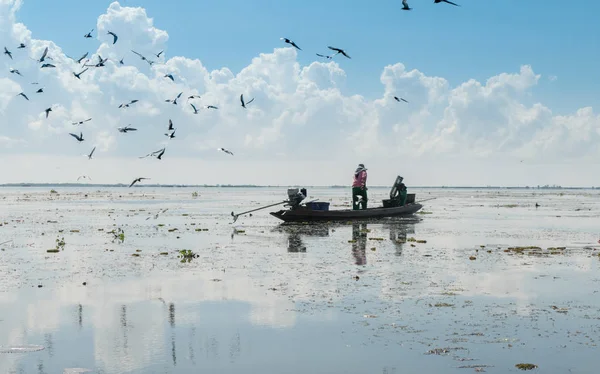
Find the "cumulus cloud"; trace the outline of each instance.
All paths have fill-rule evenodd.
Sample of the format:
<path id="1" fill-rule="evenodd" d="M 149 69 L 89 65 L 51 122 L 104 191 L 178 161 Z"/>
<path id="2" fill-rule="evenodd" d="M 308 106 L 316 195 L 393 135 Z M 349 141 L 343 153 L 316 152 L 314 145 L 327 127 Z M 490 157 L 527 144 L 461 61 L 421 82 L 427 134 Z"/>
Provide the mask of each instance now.
<path id="1" fill-rule="evenodd" d="M 80 155 L 98 146 L 98 160 L 107 156 L 114 165 L 95 169 L 96 181 L 116 183 L 115 173 L 101 171 L 129 167 L 122 175 L 129 175 L 147 161 L 136 159 L 167 144 L 165 159 L 177 159 L 180 164 L 193 164 L 197 161 L 215 162 L 215 173 L 199 175 L 190 180 L 182 167 L 167 173 L 176 180 L 161 180 L 158 174 L 152 177 L 158 183 L 293 183 L 299 170 L 308 170 L 304 183 L 321 184 L 345 183 L 348 173 L 320 169 L 330 164 L 351 172 L 358 162 L 367 163 L 383 177 L 372 180 L 388 185 L 400 167 L 418 169 L 427 165 L 433 170 L 411 172 L 414 183 L 431 184 L 453 184 L 453 180 L 445 180 L 444 172 L 463 173 L 463 183 L 482 183 L 485 178 L 471 179 L 473 173 L 464 173 L 465 166 L 474 160 L 490 163 L 508 173 L 521 158 L 531 162 L 593 162 L 600 154 L 600 118 L 592 108 L 581 108 L 574 114 L 558 115 L 541 103 L 528 104 L 532 90 L 542 77 L 526 64 L 516 72 L 503 72 L 482 82 L 472 79 L 453 87 L 444 77 L 430 76 L 399 63 L 383 67 L 381 76 L 382 96 L 377 98 L 345 94 L 346 72 L 335 62 L 314 62 L 302 67 L 297 60 L 298 51 L 292 48 L 275 48 L 272 52 L 259 54 L 237 74 L 226 67 L 209 71 L 200 60 L 168 55 L 168 32 L 156 28 L 152 19 L 143 8 L 122 6 L 114 1 L 98 19 L 96 40 L 88 41 L 98 49 L 87 57 L 95 64 L 100 56 L 109 59 L 103 68 L 91 67 L 77 79 L 72 74 L 83 70 L 83 66 L 65 55 L 61 47 L 32 33 L 17 20 L 21 0 L 0 0 L 0 41 L 13 52 L 13 61 L 3 55 L 0 77 L 0 112 L 5 120 L 0 130 L 0 144 L 4 156 L 23 161 L 29 154 L 46 155 L 36 169 L 15 169 L 15 173 L 1 177 L 0 182 L 47 181 L 52 162 L 71 157 L 80 161 Z M 37 61 L 47 46 L 55 68 L 41 70 Z M 176 138 L 167 142 L 165 135 L 169 118 L 178 127 Z M 239 164 L 216 150 L 219 146 L 232 149 Z M 139 130 L 135 133 L 121 134 L 115 128 L 131 124 Z M 68 133 L 82 131 L 86 141 L 79 145 Z M 239 97 L 243 92 L 245 99 L 256 98 L 246 109 L 241 108 Z M 192 101 L 200 111 L 195 115 L 187 99 L 191 95 L 201 95 Z M 155 174 L 165 171 L 167 162 L 153 165 Z M 54 171 L 51 176 L 66 180 L 72 175 Z M 133 53 L 132 49 L 157 63 L 151 65 Z M 89 117 L 94 119 L 76 128 L 72 123 Z M 117 107 L 134 99 L 140 100 L 124 110 Z M 114 31 L 120 38 L 114 46 L 108 31 Z M 392 96 L 405 97 L 410 103 L 397 103 Z M 176 106 L 164 101 L 176 97 L 182 91 Z M 9 73 L 10 68 L 19 69 L 23 76 Z M 16 95 L 20 92 L 28 94 L 30 102 Z M 204 109 L 205 105 L 217 105 L 219 110 Z M 44 109 L 52 107 L 49 118 L 45 118 Z M 15 48 L 22 42 L 28 45 L 24 50 Z M 175 81 L 165 78 L 165 74 L 173 74 Z M 399 159 L 411 161 L 400 166 Z M 17 147 L 13 139 L 23 139 Z M 35 93 L 42 86 L 45 93 Z"/>

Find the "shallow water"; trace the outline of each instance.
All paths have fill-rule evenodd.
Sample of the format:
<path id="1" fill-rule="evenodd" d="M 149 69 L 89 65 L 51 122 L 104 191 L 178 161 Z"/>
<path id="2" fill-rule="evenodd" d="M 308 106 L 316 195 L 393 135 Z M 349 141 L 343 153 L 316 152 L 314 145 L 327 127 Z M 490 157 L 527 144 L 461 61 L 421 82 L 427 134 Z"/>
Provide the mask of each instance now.
<path id="1" fill-rule="evenodd" d="M 41 188 L 0 189 L 0 244 L 0 257 L 0 373 L 160 373 L 215 372 L 316 373 L 457 373 L 482 371 L 493 373 L 518 372 L 514 364 L 533 363 L 544 373 L 595 373 L 600 360 L 597 355 L 600 326 L 599 268 L 600 264 L 600 190 L 494 190 L 412 189 L 424 203 L 423 213 L 411 218 L 360 223 L 282 225 L 265 210 L 232 222 L 231 211 L 239 212 L 285 199 L 286 189 L 248 188 L 80 188 L 57 188 L 58 195 Z M 347 189 L 309 189 L 309 198 L 330 201 L 332 210 L 348 206 Z M 388 189 L 369 189 L 371 207 L 387 195 Z M 188 248 L 199 256 L 182 263 L 177 251 Z M 57 253 L 48 253 L 62 237 L 65 244 Z M 506 251 L 517 246 L 537 246 L 542 249 Z M 108 232 L 119 228 L 124 231 L 123 241 Z"/>

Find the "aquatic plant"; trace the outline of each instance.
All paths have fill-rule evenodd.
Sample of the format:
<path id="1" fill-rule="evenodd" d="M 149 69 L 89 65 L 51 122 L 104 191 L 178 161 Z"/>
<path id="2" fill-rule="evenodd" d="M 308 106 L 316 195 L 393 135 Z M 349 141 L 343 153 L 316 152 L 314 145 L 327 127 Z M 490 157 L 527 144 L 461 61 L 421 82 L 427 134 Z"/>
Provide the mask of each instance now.
<path id="1" fill-rule="evenodd" d="M 124 230 L 120 229 L 122 228 L 117 228 L 115 231 L 114 229 L 108 232 L 109 234 L 113 234 L 113 238 L 112 242 L 114 243 L 117 240 L 121 242 L 122 244 L 124 241 L 125 235 Z"/>
<path id="2" fill-rule="evenodd" d="M 178 258 L 181 258 L 181 262 L 183 263 L 185 262 L 189 262 L 194 258 L 200 257 L 191 250 L 186 249 L 184 250 L 179 250 L 179 253 Z"/>
<path id="3" fill-rule="evenodd" d="M 50 191 L 51 194 L 58 194 L 58 192 L 56 190 L 52 189 Z"/>
<path id="4" fill-rule="evenodd" d="M 199 196 L 198 192 L 193 192 L 192 195 L 193 198 L 195 198 Z"/>
<path id="5" fill-rule="evenodd" d="M 60 238 L 56 238 L 55 243 L 56 241 L 56 248 L 54 249 L 60 250 L 64 250 L 65 244 L 64 237 Z"/>
<path id="6" fill-rule="evenodd" d="M 516 364 L 515 367 L 521 370 L 532 370 L 538 367 L 538 366 L 533 364 L 527 363 L 518 363 L 520 364 Z"/>

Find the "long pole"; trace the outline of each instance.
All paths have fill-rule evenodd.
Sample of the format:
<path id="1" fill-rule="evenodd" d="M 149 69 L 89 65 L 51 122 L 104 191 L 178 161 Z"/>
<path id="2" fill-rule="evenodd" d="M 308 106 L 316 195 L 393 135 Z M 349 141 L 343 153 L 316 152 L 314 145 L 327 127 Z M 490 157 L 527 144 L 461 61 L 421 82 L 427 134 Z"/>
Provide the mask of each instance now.
<path id="1" fill-rule="evenodd" d="M 288 202 L 288 200 L 287 200 L 280 202 L 266 206 L 243 212 L 242 213 L 234 214 L 234 212 L 231 212 L 231 214 L 234 218 L 234 222 L 236 222 L 239 216 L 242 215 L 256 211 L 264 209 L 278 205 L 283 204 Z"/>

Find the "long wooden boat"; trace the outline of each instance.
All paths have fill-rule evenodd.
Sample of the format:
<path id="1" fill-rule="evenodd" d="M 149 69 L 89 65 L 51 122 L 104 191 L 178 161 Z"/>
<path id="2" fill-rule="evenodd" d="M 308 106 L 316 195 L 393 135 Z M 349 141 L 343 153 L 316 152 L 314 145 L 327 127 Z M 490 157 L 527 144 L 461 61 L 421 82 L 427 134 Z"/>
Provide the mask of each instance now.
<path id="1" fill-rule="evenodd" d="M 308 207 L 301 206 L 294 209 L 285 209 L 275 212 L 270 212 L 271 215 L 286 222 L 301 222 L 324 221 L 356 220 L 367 219 L 375 219 L 411 215 L 419 211 L 423 206 L 418 203 L 411 203 L 403 206 L 393 207 L 379 207 L 360 210 L 347 209 L 341 210 L 314 210 Z"/>

